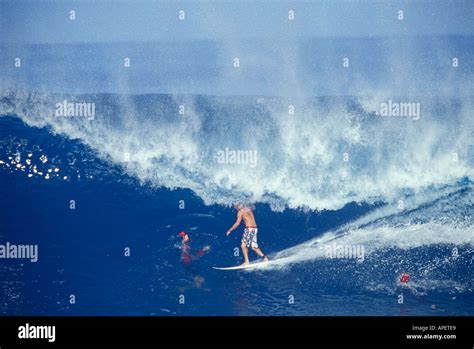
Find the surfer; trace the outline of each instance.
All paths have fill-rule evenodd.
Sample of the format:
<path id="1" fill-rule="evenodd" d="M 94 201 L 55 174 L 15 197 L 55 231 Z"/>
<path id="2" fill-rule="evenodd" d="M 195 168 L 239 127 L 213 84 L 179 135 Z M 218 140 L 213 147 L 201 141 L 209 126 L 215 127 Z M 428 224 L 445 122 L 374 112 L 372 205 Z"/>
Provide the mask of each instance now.
<path id="1" fill-rule="evenodd" d="M 226 236 L 230 236 L 231 232 L 237 229 L 243 218 L 245 225 L 245 227 L 241 242 L 241 247 L 244 258 L 244 262 L 241 266 L 249 266 L 248 248 L 252 248 L 252 249 L 257 255 L 261 257 L 264 262 L 267 262 L 268 260 L 267 256 L 262 252 L 258 246 L 257 240 L 257 236 L 258 230 L 255 218 L 251 208 L 245 206 L 239 203 L 234 204 L 234 208 L 237 212 L 237 217 L 236 221 L 232 227 L 227 231 Z"/>

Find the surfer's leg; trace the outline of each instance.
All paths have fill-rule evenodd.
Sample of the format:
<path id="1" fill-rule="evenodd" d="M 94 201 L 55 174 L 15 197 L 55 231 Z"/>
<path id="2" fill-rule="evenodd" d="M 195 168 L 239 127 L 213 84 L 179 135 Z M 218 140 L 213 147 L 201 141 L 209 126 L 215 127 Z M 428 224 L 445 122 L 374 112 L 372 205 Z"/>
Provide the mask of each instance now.
<path id="1" fill-rule="evenodd" d="M 245 240 L 242 240 L 241 249 L 242 249 L 242 253 L 244 257 L 244 261 L 243 265 L 247 265 L 249 264 L 248 249 L 247 244 Z"/>
<path id="2" fill-rule="evenodd" d="M 260 249 L 261 248 L 256 247 L 252 247 L 252 250 L 265 261 L 268 261 L 268 259 L 265 255 Z"/>
<path id="3" fill-rule="evenodd" d="M 258 256 L 263 257 L 264 255 L 262 251 L 261 252 L 260 248 L 256 247 L 252 247 L 252 249 Z"/>
<path id="4" fill-rule="evenodd" d="M 258 231 L 255 227 L 254 230 L 253 228 L 249 237 L 250 239 L 250 244 L 252 249 L 259 257 L 263 258 L 264 261 L 268 261 L 268 259 L 260 249 L 258 244 L 257 235 Z"/>

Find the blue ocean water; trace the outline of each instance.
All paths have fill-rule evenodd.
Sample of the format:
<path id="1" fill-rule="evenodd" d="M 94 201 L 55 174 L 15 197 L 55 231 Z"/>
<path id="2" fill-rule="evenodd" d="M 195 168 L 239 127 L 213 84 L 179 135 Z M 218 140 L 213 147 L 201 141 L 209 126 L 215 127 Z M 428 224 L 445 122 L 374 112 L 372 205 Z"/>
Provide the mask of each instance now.
<path id="1" fill-rule="evenodd" d="M 0 95 L 0 237 L 2 242 L 39 245 L 39 261 L 4 259 L 1 264 L 0 309 L 3 315 L 432 315 L 473 315 L 473 188 L 472 97 L 417 97 L 424 107 L 421 120 L 382 118 L 374 113 L 380 101 L 366 97 L 322 97 L 300 100 L 296 105 L 297 115 L 288 116 L 288 99 L 273 97 L 218 97 L 195 95 L 120 95 L 116 94 L 66 95 L 11 89 Z M 236 265 L 243 260 L 234 250 L 240 246 L 241 228 L 228 238 L 224 234 L 236 218 L 230 205 L 236 201 L 253 202 L 259 230 L 259 244 L 275 263 L 248 271 L 218 271 L 211 267 Z M 54 116 L 55 104 L 64 100 L 95 102 L 97 111 L 94 118 Z M 225 148 L 257 150 L 258 165 L 218 163 L 215 152 Z M 333 246 L 363 246 L 364 259 L 330 257 L 327 251 Z M 183 246 L 177 234 L 184 229 L 190 236 L 191 261 L 183 260 Z M 407 285 L 399 281 L 401 273 L 410 274 Z M 185 115 L 179 115 L 180 106 L 185 105 Z M 350 154 L 350 161 L 344 161 L 344 153 Z M 201 254 L 204 246 L 211 249 Z"/>
<path id="2" fill-rule="evenodd" d="M 473 272 L 474 84 L 473 1 L 235 1 L 119 1 L 0 1 L 0 252 L 5 244 L 38 246 L 38 262 L 14 258 L 0 258 L 0 314 L 9 315 L 474 315 Z M 212 269 L 243 263 L 239 249 L 242 226 L 228 238 L 224 235 L 235 220 L 234 202 L 253 205 L 259 229 L 259 245 L 272 261 L 249 270 L 225 271 Z M 184 246 L 178 234 L 184 230 L 191 236 L 190 246 Z M 59 107 L 72 104 L 72 115 Z"/>

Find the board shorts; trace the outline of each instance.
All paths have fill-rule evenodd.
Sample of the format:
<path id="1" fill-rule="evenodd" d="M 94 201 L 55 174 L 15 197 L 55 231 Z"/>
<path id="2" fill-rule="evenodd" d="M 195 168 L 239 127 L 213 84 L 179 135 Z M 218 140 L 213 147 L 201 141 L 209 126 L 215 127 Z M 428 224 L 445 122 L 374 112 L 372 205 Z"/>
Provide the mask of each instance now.
<path id="1" fill-rule="evenodd" d="M 258 248 L 257 236 L 258 230 L 256 227 L 248 227 L 244 229 L 244 232 L 242 238 L 242 243 L 245 243 L 247 247 Z"/>

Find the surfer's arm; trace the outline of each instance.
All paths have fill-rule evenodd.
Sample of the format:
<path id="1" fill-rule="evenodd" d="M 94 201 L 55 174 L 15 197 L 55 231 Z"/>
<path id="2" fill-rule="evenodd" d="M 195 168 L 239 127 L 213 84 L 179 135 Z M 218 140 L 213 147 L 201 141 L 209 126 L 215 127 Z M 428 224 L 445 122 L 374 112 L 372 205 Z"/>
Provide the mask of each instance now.
<path id="1" fill-rule="evenodd" d="M 229 236 L 231 232 L 237 228 L 240 224 L 242 220 L 242 214 L 239 212 L 237 215 L 237 219 L 233 226 L 227 231 L 226 235 Z"/>

